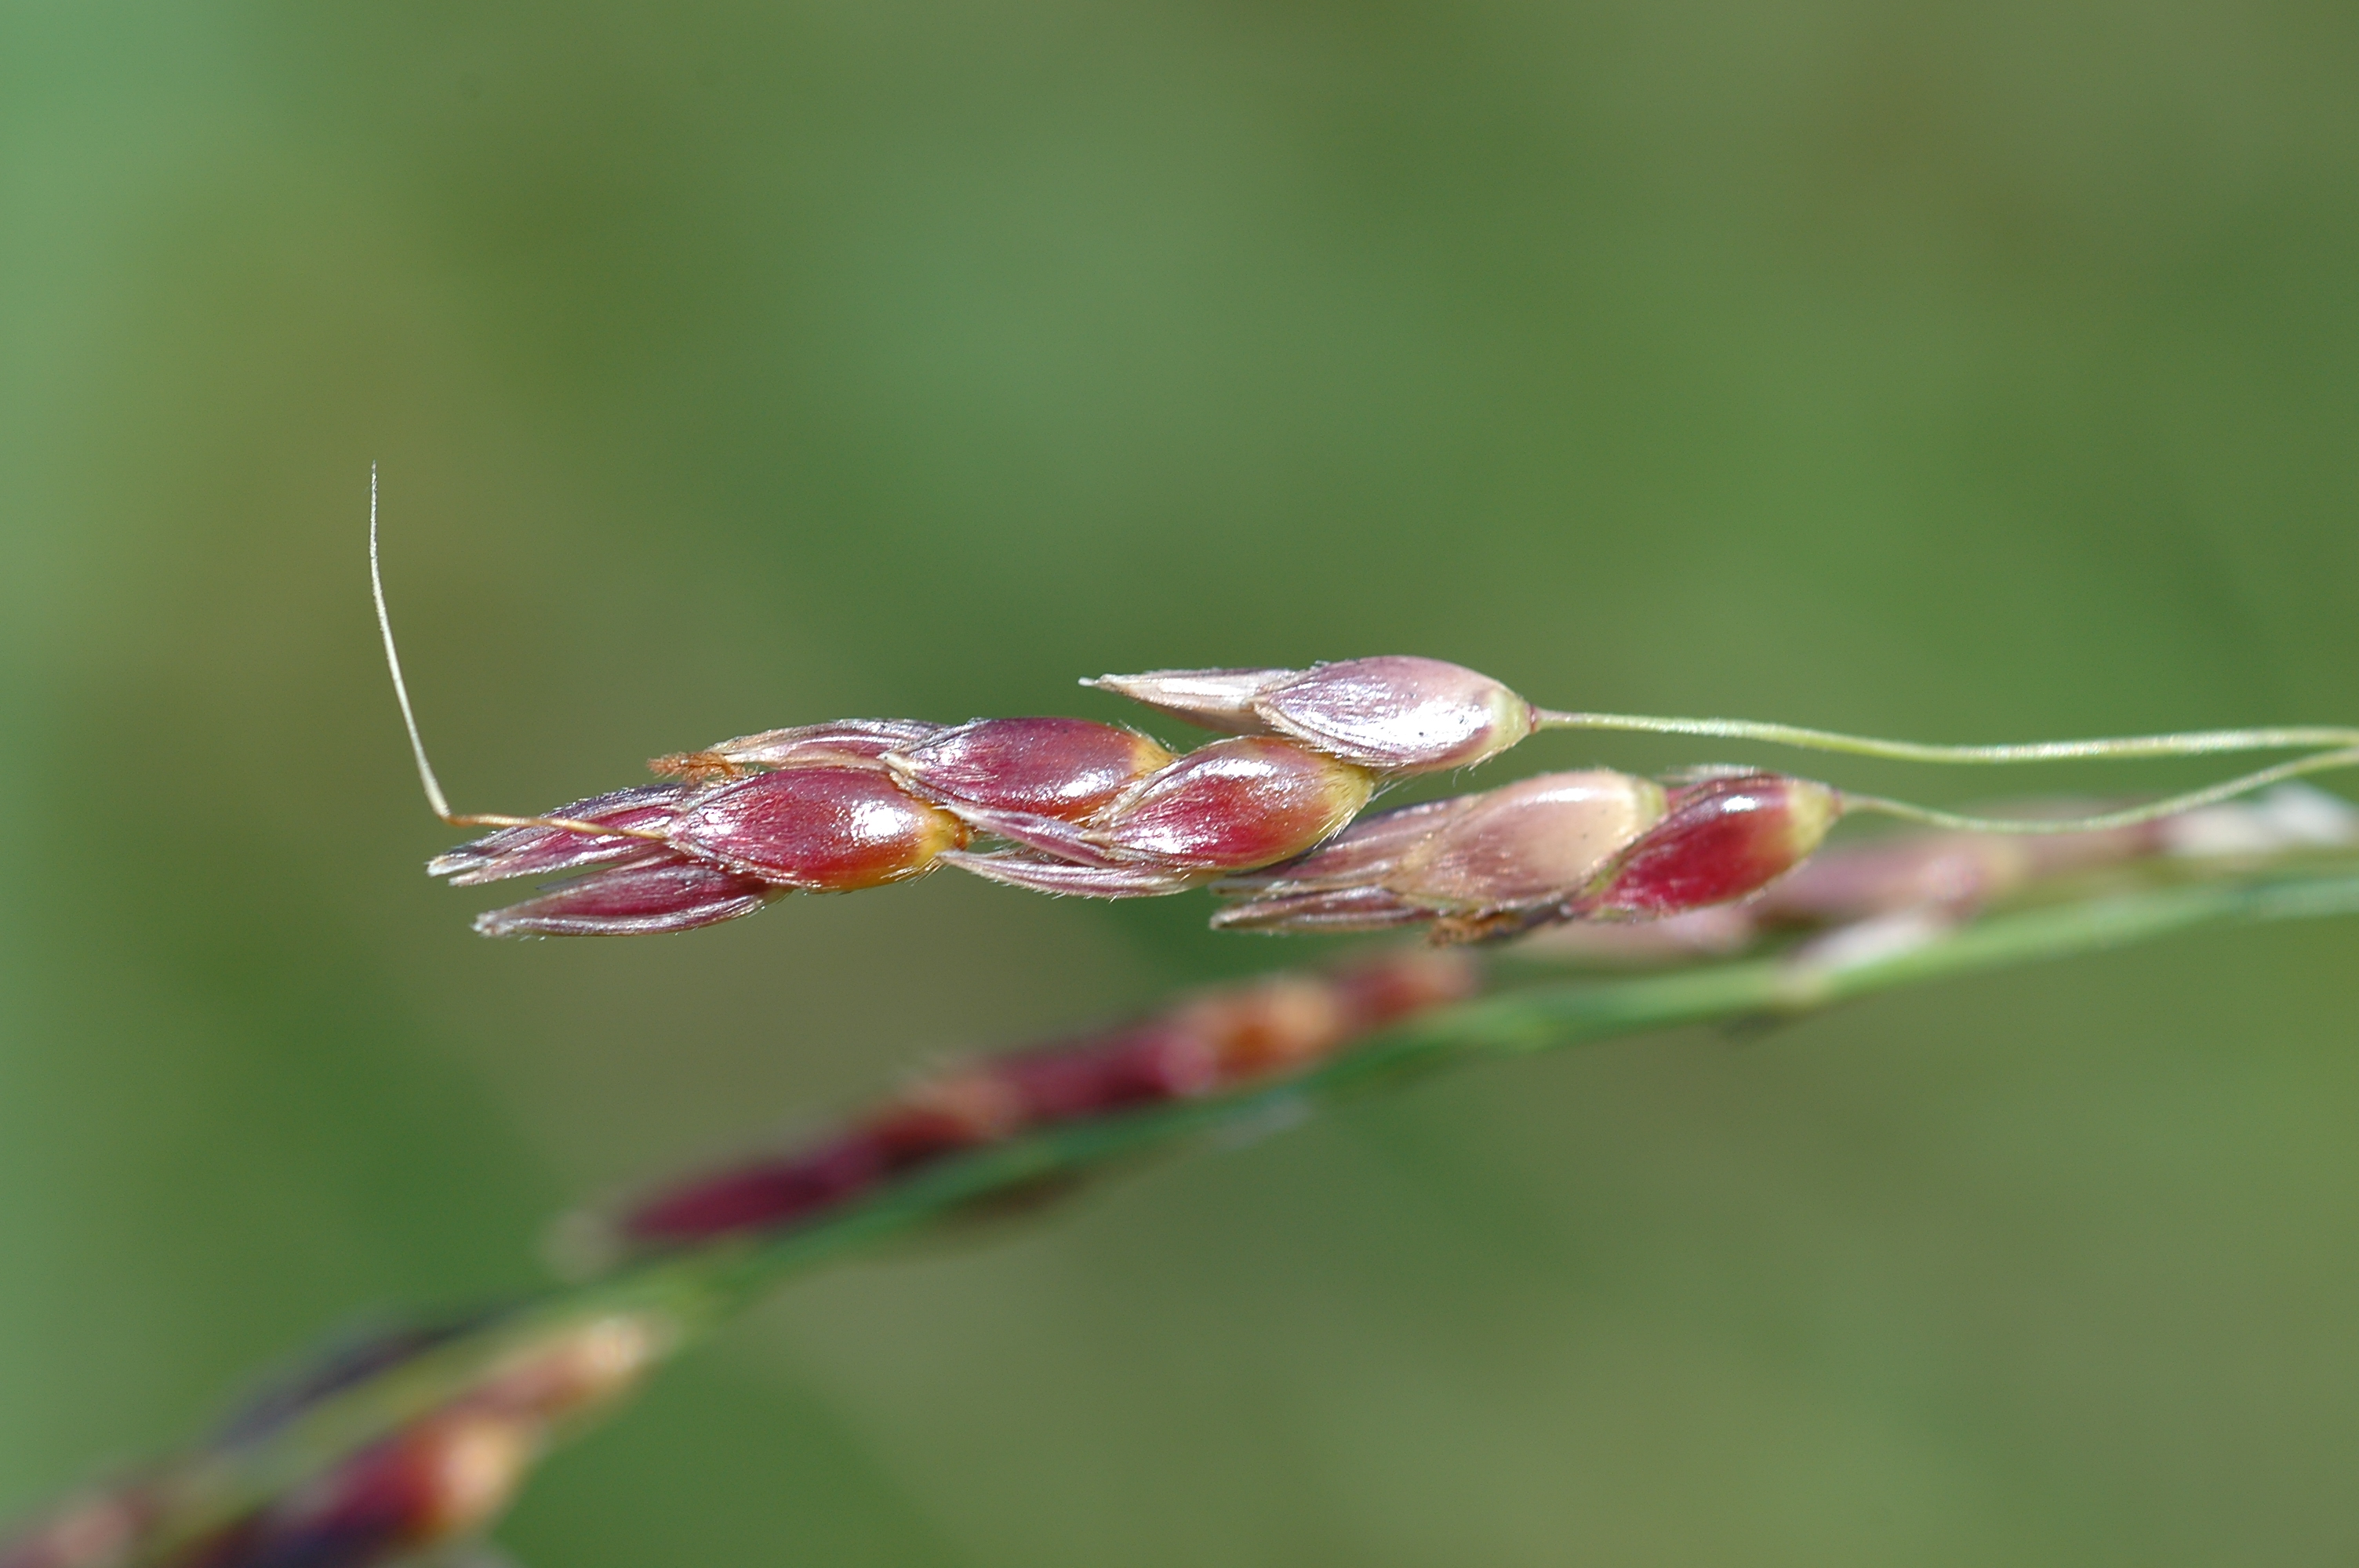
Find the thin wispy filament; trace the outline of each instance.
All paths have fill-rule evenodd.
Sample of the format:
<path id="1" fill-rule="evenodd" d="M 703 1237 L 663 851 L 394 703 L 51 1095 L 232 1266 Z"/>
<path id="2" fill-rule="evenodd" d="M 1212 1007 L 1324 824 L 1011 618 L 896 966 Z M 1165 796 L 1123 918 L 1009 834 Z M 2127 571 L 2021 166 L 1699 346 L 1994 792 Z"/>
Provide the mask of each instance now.
<path id="1" fill-rule="evenodd" d="M 1995 818 L 1960 814 L 1884 797 L 1843 792 L 1845 809 L 1884 815 L 1936 827 L 1988 833 L 2024 834 L 2075 833 L 2129 827 L 2217 804 L 2292 778 L 2359 764 L 2359 748 L 2316 753 L 2200 789 L 2104 814 L 2060 818 Z"/>
<path id="2" fill-rule="evenodd" d="M 388 669 L 410 743 L 422 790 L 434 815 L 449 825 L 506 827 L 538 827 L 603 836 L 630 837 L 662 842 L 662 834 L 562 817 L 453 813 L 429 760 L 404 678 L 382 584 L 378 541 L 378 482 L 376 464 L 371 466 L 369 535 L 369 564 L 372 593 Z"/>

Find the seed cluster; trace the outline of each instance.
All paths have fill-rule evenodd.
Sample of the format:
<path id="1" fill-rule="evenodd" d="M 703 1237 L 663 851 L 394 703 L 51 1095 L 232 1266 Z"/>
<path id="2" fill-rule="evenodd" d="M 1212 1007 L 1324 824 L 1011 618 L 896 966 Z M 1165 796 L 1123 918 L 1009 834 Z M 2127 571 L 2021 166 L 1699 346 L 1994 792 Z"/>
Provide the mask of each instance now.
<path id="1" fill-rule="evenodd" d="M 1242 903 L 1214 918 L 1216 926 L 1277 931 L 1365 929 L 1425 923 L 1440 940 L 1469 940 L 1563 919 L 1644 919 L 1747 895 L 1815 849 L 1841 803 L 1826 787 L 1767 773 L 1709 778 L 1669 793 L 1650 781 L 1602 771 L 1546 776 L 1495 792 L 1395 811 L 1350 827 L 1388 781 L 1484 762 L 1534 732 L 1538 710 L 1496 680 L 1441 661 L 1392 655 L 1295 669 L 1165 671 L 1091 681 L 1172 717 L 1229 734 L 1180 755 L 1126 727 L 1067 718 L 986 719 L 950 727 L 907 720 L 860 720 L 761 732 L 650 764 L 673 781 L 574 802 L 538 825 L 506 827 L 433 860 L 429 871 L 460 886 L 526 876 L 571 877 L 542 896 L 482 915 L 484 935 L 626 934 L 685 929 L 740 916 L 790 891 L 853 892 L 908 879 L 945 865 L 1033 891 L 1114 898 L 1168 894 L 1208 883 Z"/>

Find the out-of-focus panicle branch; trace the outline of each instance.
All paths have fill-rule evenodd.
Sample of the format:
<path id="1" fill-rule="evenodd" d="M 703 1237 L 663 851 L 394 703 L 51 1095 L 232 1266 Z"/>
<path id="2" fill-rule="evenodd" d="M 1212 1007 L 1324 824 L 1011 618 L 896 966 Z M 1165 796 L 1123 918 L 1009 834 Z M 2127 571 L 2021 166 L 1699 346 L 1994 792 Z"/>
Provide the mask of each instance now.
<path id="1" fill-rule="evenodd" d="M 1299 1074 L 1376 1030 L 1471 996 L 1480 984 L 1475 964 L 1461 953 L 1407 951 L 1330 971 L 1285 974 L 1210 992 L 1134 1023 L 1015 1053 L 979 1058 L 928 1075 L 841 1130 L 799 1147 L 740 1161 L 652 1192 L 600 1220 L 584 1216 L 566 1227 L 572 1242 L 606 1258 L 641 1256 L 730 1238 L 780 1232 L 858 1201 L 880 1187 L 964 1153 L 1038 1133 L 1179 1103 L 1209 1100 Z"/>
<path id="2" fill-rule="evenodd" d="M 577 1243 L 592 1229 L 603 1261 L 639 1264 L 609 1287 L 375 1333 L 340 1343 L 259 1390 L 187 1454 L 65 1504 L 0 1545 L 0 1568 L 343 1568 L 403 1561 L 474 1535 L 496 1517 L 551 1438 L 614 1400 L 657 1360 L 744 1300 L 796 1256 L 775 1246 L 766 1259 L 747 1248 L 810 1232 L 820 1246 L 860 1237 L 862 1214 L 897 1195 L 908 1220 L 912 1182 L 956 1159 L 1012 1148 L 1042 1134 L 1111 1126 L 1145 1110 L 1233 1097 L 1302 1073 L 1375 1031 L 1473 995 L 1481 978 L 1464 956 L 1409 950 L 1326 971 L 1277 976 L 1202 993 L 1143 1020 L 1035 1048 L 968 1062 L 925 1077 L 816 1142 L 668 1184 L 612 1216 L 565 1227 Z M 971 1196 L 931 1206 L 943 1216 L 1019 1190 L 1025 1182 L 970 1172 Z"/>
<path id="3" fill-rule="evenodd" d="M 530 1300 L 350 1340 L 270 1385 L 184 1453 L 66 1502 L 0 1542 L 0 1568 L 353 1568 L 428 1560 L 476 1540 L 553 1442 L 608 1411 L 647 1371 L 790 1274 L 844 1252 L 1222 1132 L 1266 1128 L 1345 1097 L 1469 1059 L 1553 1048 L 1682 1024 L 1796 1012 L 1883 989 L 2225 923 L 2359 913 L 2354 812 L 2334 798 L 2300 791 L 2119 833 L 1996 842 L 1982 837 L 1913 833 L 1828 851 L 1749 904 L 1722 907 L 1715 933 L 1682 932 L 1679 919 L 1642 925 L 1558 927 L 1507 950 L 1531 958 L 1597 958 L 1596 932 L 1643 933 L 1667 973 L 1532 984 L 1476 996 L 1481 970 L 1462 951 L 1397 950 L 1332 970 L 1279 975 L 1194 996 L 1133 1023 L 940 1069 L 818 1138 L 661 1185 L 568 1228 L 604 1271 Z M 1374 857 L 1396 867 L 1388 894 L 1430 903 L 1458 886 L 1446 864 L 1399 872 L 1395 843 Z M 1779 937 L 1800 938 L 1767 957 L 1725 961 L 1720 955 Z"/>
<path id="4" fill-rule="evenodd" d="M 4 1568 L 109 1568 L 167 1563 L 175 1568 L 331 1568 L 423 1560 L 469 1543 L 501 1513 L 549 1442 L 603 1412 L 678 1343 L 686 1322 L 656 1303 L 613 1303 L 512 1309 L 437 1327 L 396 1329 L 333 1350 L 288 1383 L 270 1388 L 184 1454 L 65 1503 L 0 1546 Z"/>

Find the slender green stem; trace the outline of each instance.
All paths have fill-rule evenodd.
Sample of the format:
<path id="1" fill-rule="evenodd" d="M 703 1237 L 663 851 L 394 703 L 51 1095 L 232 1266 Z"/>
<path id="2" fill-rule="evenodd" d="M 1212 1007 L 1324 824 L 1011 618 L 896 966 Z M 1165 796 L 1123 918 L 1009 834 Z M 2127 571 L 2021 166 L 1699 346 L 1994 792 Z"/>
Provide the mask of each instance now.
<path id="1" fill-rule="evenodd" d="M 2110 812 L 2079 816 L 2045 818 L 1988 817 L 1961 814 L 1880 796 L 1845 792 L 1843 797 L 1846 812 L 1870 812 L 1940 827 L 2017 835 L 2085 832 L 2136 826 L 2225 801 L 2297 776 L 2359 765 L 2359 748 L 2313 754 L 2193 791 Z"/>
<path id="2" fill-rule="evenodd" d="M 1540 729 L 1638 732 L 1751 741 L 1810 750 L 1915 762 L 1978 765 L 2014 764 L 2095 759 L 2118 760 L 2196 756 L 2277 750 L 2359 747 L 2359 729 L 2310 726 L 2190 731 L 2145 736 L 1993 745 L 1947 745 L 1893 741 L 1769 722 L 1739 719 L 1658 717 L 1538 709 Z"/>
<path id="3" fill-rule="evenodd" d="M 323 1400 L 257 1443 L 205 1453 L 176 1473 L 169 1522 L 142 1544 L 134 1563 L 149 1566 L 459 1395 L 506 1357 L 569 1327 L 622 1313 L 662 1322 L 671 1351 L 694 1342 L 792 1273 L 962 1211 L 981 1200 L 1097 1170 L 1213 1133 L 1282 1125 L 1304 1110 L 1481 1056 L 1522 1054 L 1683 1024 L 1799 1012 L 1900 985 L 2116 946 L 2202 925 L 2359 913 L 2359 866 L 2344 865 L 2165 886 L 1991 917 L 1847 961 L 1799 953 L 1637 978 L 1532 985 L 1443 1010 L 1390 1030 L 1297 1077 L 1240 1093 L 1050 1129 L 923 1170 L 875 1197 L 766 1239 L 715 1243 L 520 1303 L 473 1332 Z"/>

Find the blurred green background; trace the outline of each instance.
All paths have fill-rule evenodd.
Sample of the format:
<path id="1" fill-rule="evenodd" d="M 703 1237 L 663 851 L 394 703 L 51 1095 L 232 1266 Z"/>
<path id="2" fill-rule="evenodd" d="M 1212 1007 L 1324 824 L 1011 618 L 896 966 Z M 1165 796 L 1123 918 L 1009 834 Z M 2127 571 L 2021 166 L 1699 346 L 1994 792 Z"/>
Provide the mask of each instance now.
<path id="1" fill-rule="evenodd" d="M 1123 714 L 1071 680 L 1104 670 L 1419 652 L 1470 663 L 1556 705 L 1729 713 L 1959 741 L 2359 716 L 2359 12 L 2295 0 L 2031 5 L 998 0 L 342 5 L 9 1 L 0 8 L 0 1513 L 192 1431 L 247 1374 L 359 1312 L 528 1285 L 539 1226 L 563 1206 L 843 1106 L 939 1052 L 1020 1039 L 1309 950 L 1206 934 L 1201 896 L 1118 907 L 1040 900 L 953 876 L 645 943 L 486 944 L 419 865 L 449 839 L 419 803 L 366 608 L 367 465 L 383 463 L 389 584 L 429 740 L 462 809 L 533 809 L 632 780 L 651 752 L 836 715 Z M 2359 1549 L 2359 1082 L 2350 925 L 2234 933 L 1893 996 L 1756 1038 L 1684 1033 L 1477 1072 L 1232 1152 L 1168 1162 L 995 1242 L 884 1258 L 802 1282 L 544 1474 L 501 1534 L 527 1564 L 1374 1564 L 2348 1562 Z M 1501 767 L 1701 761 L 1694 748 L 1554 736 Z M 1840 780 L 1952 800 L 1984 783 L 1839 764 Z"/>

